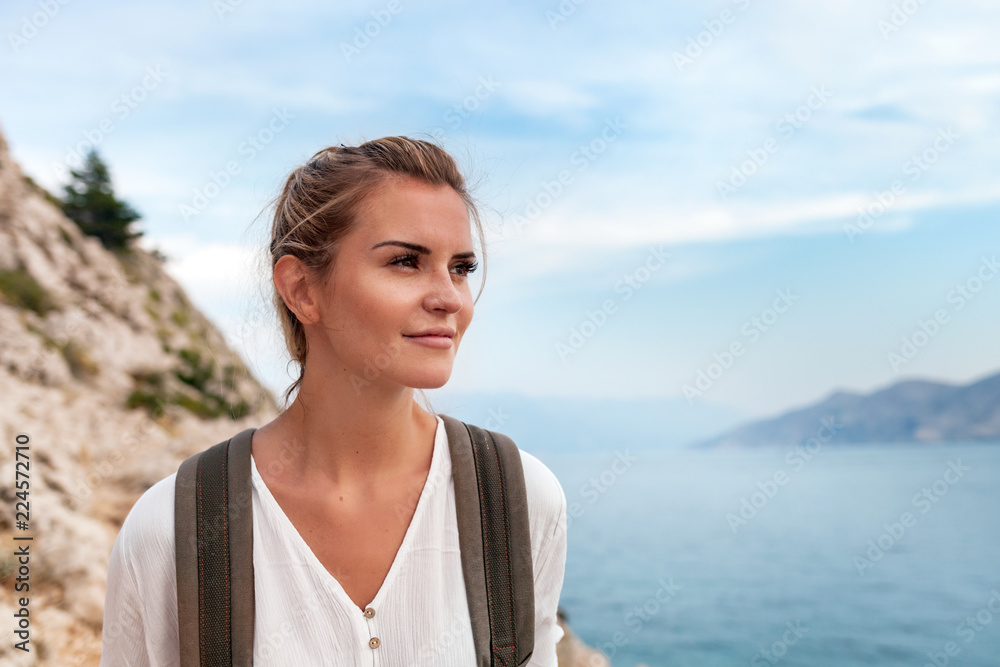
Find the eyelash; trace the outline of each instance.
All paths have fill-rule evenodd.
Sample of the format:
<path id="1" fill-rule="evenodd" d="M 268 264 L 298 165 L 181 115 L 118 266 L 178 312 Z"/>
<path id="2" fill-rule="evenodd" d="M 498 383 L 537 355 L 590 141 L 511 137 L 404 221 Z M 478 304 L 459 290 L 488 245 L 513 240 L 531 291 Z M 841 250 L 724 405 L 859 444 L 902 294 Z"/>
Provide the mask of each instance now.
<path id="1" fill-rule="evenodd" d="M 404 262 L 415 261 L 420 258 L 417 254 L 410 253 L 397 256 L 391 260 L 390 264 L 403 266 Z M 477 270 L 478 266 L 478 261 L 463 261 L 458 264 L 457 267 L 462 268 L 463 272 L 462 275 L 466 277 Z"/>

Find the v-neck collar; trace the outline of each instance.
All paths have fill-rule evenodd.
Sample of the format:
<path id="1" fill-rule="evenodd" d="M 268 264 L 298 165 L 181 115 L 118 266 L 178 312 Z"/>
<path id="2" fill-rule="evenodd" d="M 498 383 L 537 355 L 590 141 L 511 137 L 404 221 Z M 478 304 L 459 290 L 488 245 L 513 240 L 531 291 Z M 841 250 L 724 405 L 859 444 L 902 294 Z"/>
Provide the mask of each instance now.
<path id="1" fill-rule="evenodd" d="M 447 449 L 446 434 L 444 423 L 440 415 L 436 415 L 437 423 L 434 437 L 431 464 L 412 517 L 390 567 L 377 592 L 368 606 L 379 608 L 403 561 L 407 557 L 416 530 L 415 526 L 425 512 L 426 499 L 439 485 L 435 483 L 442 465 L 441 458 Z M 285 532 L 290 533 L 296 549 L 302 553 L 305 559 L 348 608 L 361 610 L 346 592 L 340 582 L 327 569 L 318 558 L 292 523 L 274 497 L 259 473 L 251 452 L 251 471 L 253 483 L 261 495 L 262 502 L 268 505 L 271 512 L 276 515 Z"/>

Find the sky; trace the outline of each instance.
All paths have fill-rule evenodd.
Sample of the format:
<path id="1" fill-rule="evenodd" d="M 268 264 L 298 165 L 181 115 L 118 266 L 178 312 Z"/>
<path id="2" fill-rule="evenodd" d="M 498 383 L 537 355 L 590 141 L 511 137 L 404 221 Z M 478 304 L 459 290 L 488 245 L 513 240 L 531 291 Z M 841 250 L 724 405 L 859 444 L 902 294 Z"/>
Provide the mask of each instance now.
<path id="1" fill-rule="evenodd" d="M 110 166 L 117 193 L 142 213 L 143 245 L 168 255 L 167 269 L 277 396 L 295 378 L 268 302 L 271 279 L 262 258 L 269 224 L 267 207 L 289 172 L 324 146 L 398 135 L 437 140 L 460 162 L 484 215 L 488 277 L 447 391 L 518 392 L 528 396 L 687 400 L 763 417 L 811 403 L 837 390 L 869 392 L 910 377 L 964 384 L 1000 371 L 1000 238 L 997 158 L 1000 154 L 1000 55 L 995 34 L 1000 2 L 828 1 L 805 3 L 746 0 L 700 3 L 569 0 L 532 3 L 386 2 L 342 3 L 242 0 L 113 3 L 104 1 L 12 0 L 0 6 L 0 125 L 25 173 L 56 192 L 87 149 L 94 145 Z"/>

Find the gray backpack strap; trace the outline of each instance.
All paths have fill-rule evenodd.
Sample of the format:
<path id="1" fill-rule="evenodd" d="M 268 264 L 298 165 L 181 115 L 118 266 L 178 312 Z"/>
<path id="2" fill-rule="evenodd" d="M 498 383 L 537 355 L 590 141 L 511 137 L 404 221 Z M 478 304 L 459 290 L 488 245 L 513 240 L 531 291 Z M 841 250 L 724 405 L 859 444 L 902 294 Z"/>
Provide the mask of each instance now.
<path id="1" fill-rule="evenodd" d="M 534 583 L 526 491 L 520 453 L 511 439 L 505 435 L 471 425 L 444 414 L 439 414 L 445 425 L 451 454 L 462 565 L 477 656 L 477 667 L 511 667 L 526 664 L 534 650 Z"/>
<path id="2" fill-rule="evenodd" d="M 252 502 L 252 485 L 250 469 L 251 438 L 255 428 L 249 428 L 227 440 L 189 457 L 180 465 L 175 481 L 175 538 L 178 614 L 178 629 L 181 667 L 251 666 L 253 660 L 254 598 Z"/>

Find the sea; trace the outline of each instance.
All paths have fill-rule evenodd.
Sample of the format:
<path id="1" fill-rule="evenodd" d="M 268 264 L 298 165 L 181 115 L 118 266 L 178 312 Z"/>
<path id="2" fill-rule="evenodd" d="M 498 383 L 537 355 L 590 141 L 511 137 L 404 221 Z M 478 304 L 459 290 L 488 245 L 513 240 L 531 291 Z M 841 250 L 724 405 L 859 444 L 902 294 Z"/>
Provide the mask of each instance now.
<path id="1" fill-rule="evenodd" d="M 595 454 L 539 456 L 561 481 L 568 501 L 568 554 L 560 604 L 575 635 L 606 653 L 614 667 L 792 666 L 845 667 L 854 665 L 1000 667 L 1000 442 L 913 444 L 821 445 L 813 440 L 813 449 L 785 447 L 735 450 L 644 450 L 626 445 Z"/>

